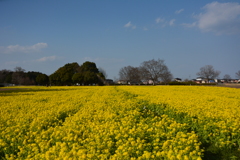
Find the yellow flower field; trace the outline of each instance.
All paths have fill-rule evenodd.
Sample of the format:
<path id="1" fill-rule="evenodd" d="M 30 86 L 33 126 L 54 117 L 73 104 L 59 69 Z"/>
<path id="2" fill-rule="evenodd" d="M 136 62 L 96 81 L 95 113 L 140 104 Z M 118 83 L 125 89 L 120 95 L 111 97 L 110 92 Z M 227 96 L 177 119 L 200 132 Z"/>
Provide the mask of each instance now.
<path id="1" fill-rule="evenodd" d="M 212 87 L 174 86 L 84 86 L 79 87 L 24 87 L 14 90 L 0 91 L 0 159 L 50 159 L 48 160 L 57 159 L 61 160 L 66 159 L 142 159 L 199 160 L 209 157 L 216 156 L 220 159 L 240 159 L 240 90 L 236 89 Z"/>

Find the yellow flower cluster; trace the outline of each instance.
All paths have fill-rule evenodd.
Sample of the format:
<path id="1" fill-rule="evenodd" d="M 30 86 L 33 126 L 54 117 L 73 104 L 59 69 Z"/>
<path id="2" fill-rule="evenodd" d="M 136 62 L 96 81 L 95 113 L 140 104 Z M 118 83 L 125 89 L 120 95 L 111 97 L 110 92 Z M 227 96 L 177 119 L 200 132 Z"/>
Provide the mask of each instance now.
<path id="1" fill-rule="evenodd" d="M 197 86 L 153 86 L 145 87 L 143 86 L 135 88 L 126 86 L 120 88 L 132 94 L 137 95 L 136 98 L 149 102 L 149 104 L 156 104 L 159 111 L 164 110 L 164 113 L 169 115 L 171 117 L 177 118 L 188 123 L 192 130 L 196 130 L 201 139 L 204 143 L 208 143 L 220 150 L 224 148 L 227 149 L 238 149 L 238 153 L 240 150 L 240 90 L 232 88 L 211 87 Z"/>
<path id="2" fill-rule="evenodd" d="M 69 159 L 140 159 L 200 160 L 204 155 L 201 141 L 206 135 L 205 140 L 214 141 L 216 146 L 223 147 L 239 146 L 239 111 L 239 104 L 240 95 L 238 90 L 222 88 L 198 87 L 142 87 L 138 86 L 134 87 L 120 86 L 116 87 L 112 86 L 105 87 L 87 86 L 80 87 L 27 87 L 17 90 L 0 92 L 0 159 L 50 159 L 60 159 L 58 160 Z M 179 113 L 185 113 L 189 118 L 185 122 L 181 122 L 171 114 L 173 111 L 175 116 Z M 194 129 L 195 124 L 202 132 L 197 133 Z M 155 104 L 156 110 L 151 109 L 151 104 Z M 188 124 L 188 120 L 192 120 Z"/>

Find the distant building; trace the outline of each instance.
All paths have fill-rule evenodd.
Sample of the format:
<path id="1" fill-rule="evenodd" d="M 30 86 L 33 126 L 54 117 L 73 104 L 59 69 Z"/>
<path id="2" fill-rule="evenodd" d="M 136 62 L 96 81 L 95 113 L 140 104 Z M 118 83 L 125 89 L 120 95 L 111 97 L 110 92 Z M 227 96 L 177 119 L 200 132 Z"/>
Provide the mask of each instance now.
<path id="1" fill-rule="evenodd" d="M 215 83 L 215 81 L 213 80 L 209 80 L 209 83 Z"/>
<path id="2" fill-rule="evenodd" d="M 121 84 L 128 84 L 128 81 L 126 80 L 120 80 L 116 83 Z"/>
<path id="3" fill-rule="evenodd" d="M 175 78 L 174 81 L 179 82 L 183 81 L 182 80 L 181 78 Z"/>
<path id="4" fill-rule="evenodd" d="M 114 84 L 113 80 L 111 79 L 106 79 L 105 82 L 106 85 L 109 85 Z"/>
<path id="5" fill-rule="evenodd" d="M 147 85 L 148 84 L 153 84 L 154 83 L 153 80 L 145 80 L 147 81 L 143 81 L 142 83 Z"/>
<path id="6" fill-rule="evenodd" d="M 0 83 L 0 86 L 3 87 L 11 86 L 15 86 L 15 84 L 7 83 Z"/>
<path id="7" fill-rule="evenodd" d="M 139 85 L 143 83 L 140 81 L 129 81 L 128 84 L 131 85 Z"/>
<path id="8" fill-rule="evenodd" d="M 198 77 L 197 76 L 196 81 L 201 81 L 205 78 L 201 77 Z"/>

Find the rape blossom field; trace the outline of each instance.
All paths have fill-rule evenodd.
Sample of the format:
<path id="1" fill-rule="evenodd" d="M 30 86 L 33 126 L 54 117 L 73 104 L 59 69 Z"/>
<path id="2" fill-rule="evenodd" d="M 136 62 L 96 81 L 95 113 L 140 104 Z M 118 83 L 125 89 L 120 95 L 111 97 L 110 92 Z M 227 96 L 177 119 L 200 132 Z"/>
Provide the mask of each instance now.
<path id="1" fill-rule="evenodd" d="M 192 86 L 82 86 L 78 87 L 26 87 L 15 89 L 0 91 L 0 159 L 15 160 L 25 159 L 34 160 L 51 160 L 55 159 L 64 160 L 90 159 L 133 160 L 142 159 L 177 160 L 240 159 L 240 90 L 232 88 Z"/>

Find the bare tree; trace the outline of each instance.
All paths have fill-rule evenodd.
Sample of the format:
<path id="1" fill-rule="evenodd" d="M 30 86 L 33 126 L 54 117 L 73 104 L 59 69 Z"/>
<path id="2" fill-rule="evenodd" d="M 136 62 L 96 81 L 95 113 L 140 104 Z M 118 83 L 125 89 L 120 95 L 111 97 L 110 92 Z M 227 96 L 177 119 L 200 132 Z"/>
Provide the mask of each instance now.
<path id="1" fill-rule="evenodd" d="M 25 69 L 23 69 L 20 67 L 15 67 L 14 69 L 14 73 L 12 75 L 12 82 L 16 84 L 20 84 L 21 85 L 24 81 L 24 73 Z"/>
<path id="2" fill-rule="evenodd" d="M 24 71 L 26 70 L 22 68 L 17 66 L 17 67 L 14 68 L 14 71 L 20 73 L 26 72 Z"/>
<path id="3" fill-rule="evenodd" d="M 153 81 L 153 85 L 160 80 L 161 80 L 165 81 L 170 79 L 171 78 L 171 74 L 164 62 L 165 61 L 160 59 L 156 60 L 152 59 L 153 60 L 145 61 L 143 62 L 140 67 L 142 78 L 145 80 L 151 80 Z"/>
<path id="4" fill-rule="evenodd" d="M 236 78 L 240 79 L 240 69 L 237 73 L 236 71 Z"/>
<path id="5" fill-rule="evenodd" d="M 127 66 L 122 68 L 121 68 L 119 72 L 119 79 L 122 80 L 128 81 L 136 83 L 139 83 L 141 80 L 140 72 L 138 67 Z"/>
<path id="6" fill-rule="evenodd" d="M 228 81 L 232 78 L 231 77 L 229 74 L 225 74 L 223 78 L 224 79 Z"/>
<path id="7" fill-rule="evenodd" d="M 131 67 L 132 66 L 126 66 L 124 67 L 119 70 L 119 80 L 125 80 L 126 81 L 130 79 L 129 75 L 129 71 Z"/>
<path id="8" fill-rule="evenodd" d="M 163 74 L 161 78 L 162 81 L 166 84 L 172 81 L 173 77 L 170 71 L 166 70 Z"/>
<path id="9" fill-rule="evenodd" d="M 130 79 L 129 80 L 134 83 L 139 83 L 137 84 L 141 83 L 141 78 L 140 71 L 138 67 L 131 67 L 129 71 L 129 77 Z"/>
<path id="10" fill-rule="evenodd" d="M 196 73 L 198 74 L 196 75 L 204 78 L 207 79 L 208 82 L 210 79 L 214 79 L 214 78 L 218 77 L 221 72 L 216 70 L 216 72 L 214 69 L 212 65 L 207 65 L 205 66 L 200 68 L 200 72 Z"/>

